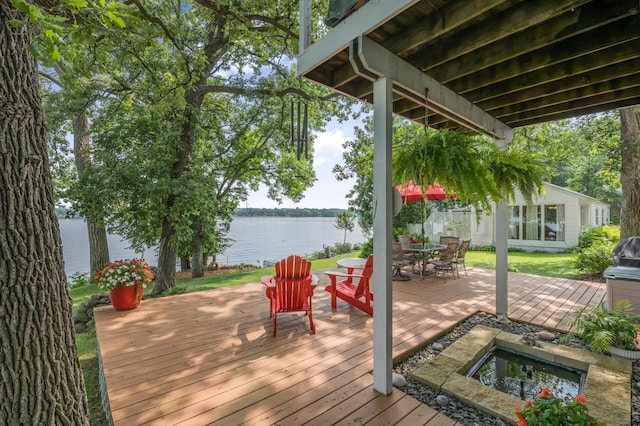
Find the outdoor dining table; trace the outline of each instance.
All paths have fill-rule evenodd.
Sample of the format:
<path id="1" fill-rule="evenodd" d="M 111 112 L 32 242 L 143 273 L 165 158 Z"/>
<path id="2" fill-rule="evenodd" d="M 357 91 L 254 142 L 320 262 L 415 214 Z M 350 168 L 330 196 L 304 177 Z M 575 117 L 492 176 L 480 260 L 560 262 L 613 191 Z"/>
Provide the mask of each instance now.
<path id="1" fill-rule="evenodd" d="M 441 255 L 442 250 L 446 249 L 446 245 L 436 244 L 428 244 L 419 243 L 415 244 L 411 244 L 402 248 L 405 251 L 409 251 L 416 252 L 422 263 L 420 270 L 421 277 L 434 274 L 435 273 L 427 268 L 428 260 L 432 259 L 437 258 Z"/>
<path id="2" fill-rule="evenodd" d="M 347 274 L 353 274 L 354 270 L 363 270 L 367 259 L 361 258 L 344 258 L 336 261 L 337 267 L 342 268 L 347 268 Z M 352 277 L 348 277 L 347 280 L 348 282 L 352 282 Z"/>

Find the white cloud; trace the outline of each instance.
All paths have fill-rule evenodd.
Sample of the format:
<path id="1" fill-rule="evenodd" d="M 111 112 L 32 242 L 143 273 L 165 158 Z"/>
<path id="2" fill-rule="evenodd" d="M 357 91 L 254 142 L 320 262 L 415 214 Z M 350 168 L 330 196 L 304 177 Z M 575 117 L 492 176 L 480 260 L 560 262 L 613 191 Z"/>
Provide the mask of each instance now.
<path id="1" fill-rule="evenodd" d="M 332 122 L 327 127 L 327 131 L 315 134 L 314 147 L 314 167 L 318 181 L 305 192 L 305 197 L 297 204 L 285 199 L 281 205 L 267 198 L 265 187 L 250 196 L 246 206 L 260 208 L 276 208 L 280 207 L 295 208 L 341 208 L 345 209 L 349 206 L 345 195 L 353 188 L 354 180 L 337 182 L 332 170 L 335 164 L 342 163 L 343 143 L 354 136 L 352 130 L 355 124 L 350 125 L 343 123 Z"/>

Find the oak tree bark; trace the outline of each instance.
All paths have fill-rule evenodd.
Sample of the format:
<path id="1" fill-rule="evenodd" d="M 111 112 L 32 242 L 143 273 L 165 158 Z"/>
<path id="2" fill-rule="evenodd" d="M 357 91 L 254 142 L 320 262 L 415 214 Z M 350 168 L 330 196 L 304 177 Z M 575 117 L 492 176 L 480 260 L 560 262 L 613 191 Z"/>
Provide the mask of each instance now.
<path id="1" fill-rule="evenodd" d="M 622 163 L 620 180 L 622 192 L 621 221 L 620 234 L 621 240 L 634 236 L 640 236 L 640 105 L 631 107 L 620 109 L 621 133 L 620 139 Z"/>
<path id="2" fill-rule="evenodd" d="M 72 317 L 72 305 L 66 282 L 58 223 L 55 217 L 53 191 L 47 155 L 46 130 L 40 95 L 36 61 L 27 50 L 34 29 L 26 25 L 10 25 L 13 20 L 26 21 L 25 17 L 12 7 L 10 0 L 0 0 L 0 424 L 69 424 L 88 425 L 88 408 L 81 369 L 78 359 Z"/>

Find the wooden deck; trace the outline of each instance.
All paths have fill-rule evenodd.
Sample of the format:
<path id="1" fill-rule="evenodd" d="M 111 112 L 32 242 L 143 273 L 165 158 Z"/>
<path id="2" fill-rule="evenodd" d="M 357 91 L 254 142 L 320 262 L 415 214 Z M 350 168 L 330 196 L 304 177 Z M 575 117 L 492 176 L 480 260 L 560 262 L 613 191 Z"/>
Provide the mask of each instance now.
<path id="1" fill-rule="evenodd" d="M 372 390 L 372 318 L 338 299 L 338 310 L 331 312 L 329 294 L 323 290 L 326 276 L 317 271 L 322 280 L 314 296 L 314 319 L 318 334 L 309 335 L 309 321 L 303 314 L 279 315 L 277 338 L 272 337 L 272 325 L 264 286 L 257 283 L 145 301 L 135 310 L 119 312 L 107 307 L 95 310 L 98 342 L 110 408 L 114 425 L 168 424 L 271 425 L 331 424 L 412 425 L 454 425 L 453 421 L 395 389 L 390 396 L 383 396 Z M 426 278 L 394 283 L 393 355 L 396 360 L 478 311 L 495 312 L 494 271 L 468 268 L 469 275 L 456 280 Z M 585 304 L 601 302 L 605 295 L 605 284 L 509 273 L 509 318 L 555 328 L 565 313 Z"/>

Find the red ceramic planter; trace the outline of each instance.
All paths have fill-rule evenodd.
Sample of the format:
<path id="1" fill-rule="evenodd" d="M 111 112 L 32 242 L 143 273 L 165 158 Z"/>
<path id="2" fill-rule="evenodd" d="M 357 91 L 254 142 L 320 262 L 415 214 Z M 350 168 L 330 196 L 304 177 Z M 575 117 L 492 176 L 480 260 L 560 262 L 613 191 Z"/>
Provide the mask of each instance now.
<path id="1" fill-rule="evenodd" d="M 123 286 L 110 290 L 110 298 L 112 306 L 117 310 L 130 310 L 136 308 L 142 299 L 144 288 L 141 286 L 137 286 Z"/>

